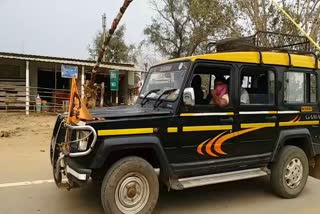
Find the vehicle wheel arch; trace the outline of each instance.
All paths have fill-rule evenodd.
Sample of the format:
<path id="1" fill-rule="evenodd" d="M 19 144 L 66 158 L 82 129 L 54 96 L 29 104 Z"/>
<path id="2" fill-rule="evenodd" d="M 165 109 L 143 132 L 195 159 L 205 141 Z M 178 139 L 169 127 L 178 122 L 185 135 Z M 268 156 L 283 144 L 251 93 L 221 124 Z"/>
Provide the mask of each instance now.
<path id="1" fill-rule="evenodd" d="M 311 135 L 308 129 L 304 128 L 300 129 L 298 129 L 284 130 L 280 131 L 279 136 L 274 149 L 273 151 L 271 162 L 277 161 L 279 153 L 280 153 L 281 149 L 288 145 L 295 146 L 301 148 L 306 154 L 308 158 L 309 159 L 310 159 L 314 158 L 315 154 L 314 149 L 312 145 Z"/>
<path id="2" fill-rule="evenodd" d="M 91 167 L 98 171 L 102 174 L 105 174 L 108 169 L 115 163 L 121 159 L 130 156 L 134 156 L 139 157 L 145 160 L 151 164 L 155 168 L 160 168 L 160 173 L 159 177 L 162 182 L 169 186 L 169 180 L 172 175 L 172 171 L 168 162 L 167 158 L 163 149 L 159 138 L 155 136 L 137 136 L 135 137 L 120 137 L 107 139 L 103 141 L 98 150 L 97 153 L 99 153 L 93 162 L 92 161 Z"/>

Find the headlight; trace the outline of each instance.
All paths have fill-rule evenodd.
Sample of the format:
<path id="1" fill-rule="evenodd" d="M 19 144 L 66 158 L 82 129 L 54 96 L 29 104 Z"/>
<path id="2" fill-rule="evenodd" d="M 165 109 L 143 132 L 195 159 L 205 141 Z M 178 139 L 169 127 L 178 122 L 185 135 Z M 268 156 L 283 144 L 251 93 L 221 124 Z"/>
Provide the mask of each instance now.
<path id="1" fill-rule="evenodd" d="M 83 151 L 87 150 L 88 143 L 88 139 L 90 134 L 90 132 L 84 131 L 78 131 L 77 134 L 77 140 L 79 141 L 78 145 L 78 149 L 79 151 Z"/>

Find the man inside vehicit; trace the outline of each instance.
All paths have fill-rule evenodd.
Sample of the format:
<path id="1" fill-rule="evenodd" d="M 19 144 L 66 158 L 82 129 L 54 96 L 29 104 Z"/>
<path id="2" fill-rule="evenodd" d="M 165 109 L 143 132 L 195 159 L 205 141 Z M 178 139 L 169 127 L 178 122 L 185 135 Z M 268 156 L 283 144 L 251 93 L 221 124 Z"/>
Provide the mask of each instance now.
<path id="1" fill-rule="evenodd" d="M 200 75 L 195 75 L 192 81 L 191 85 L 194 90 L 195 96 L 195 104 L 198 105 L 207 105 L 211 103 L 212 100 L 213 105 L 217 106 L 221 108 L 227 107 L 229 104 L 229 97 L 228 86 L 226 81 L 224 77 L 217 77 L 214 82 L 214 89 L 208 95 L 205 99 L 204 96 L 201 85 L 202 85 L 202 81 Z"/>

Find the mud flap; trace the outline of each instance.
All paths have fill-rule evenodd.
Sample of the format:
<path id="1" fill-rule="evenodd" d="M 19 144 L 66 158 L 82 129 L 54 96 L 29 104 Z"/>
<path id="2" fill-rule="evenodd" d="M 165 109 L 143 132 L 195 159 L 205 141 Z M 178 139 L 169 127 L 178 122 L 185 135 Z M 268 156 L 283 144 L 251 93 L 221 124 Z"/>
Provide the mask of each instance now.
<path id="1" fill-rule="evenodd" d="M 320 179 L 320 155 L 319 155 L 315 157 L 314 160 L 314 161 L 310 167 L 309 174 L 311 176 L 317 179 Z"/>

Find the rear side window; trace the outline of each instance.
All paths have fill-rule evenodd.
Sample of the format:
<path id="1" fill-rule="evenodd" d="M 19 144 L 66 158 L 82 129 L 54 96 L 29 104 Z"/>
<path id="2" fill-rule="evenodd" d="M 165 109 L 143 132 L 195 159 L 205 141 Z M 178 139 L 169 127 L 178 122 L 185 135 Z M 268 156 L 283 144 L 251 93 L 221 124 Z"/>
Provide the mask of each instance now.
<path id="1" fill-rule="evenodd" d="M 256 66 L 247 66 L 242 69 L 241 73 L 240 84 L 241 88 L 239 89 L 240 93 L 240 105 L 251 105 L 264 104 L 271 105 L 275 104 L 275 72 L 267 68 L 263 68 Z"/>
<path id="2" fill-rule="evenodd" d="M 309 75 L 310 77 L 310 102 L 312 103 L 316 103 L 317 101 L 317 76 L 315 74 L 311 74 Z"/>
<path id="3" fill-rule="evenodd" d="M 285 79 L 284 84 L 284 102 L 287 103 L 291 104 L 308 103 L 313 103 L 317 102 L 317 78 L 316 74 L 297 72 L 286 72 L 284 75 Z"/>

